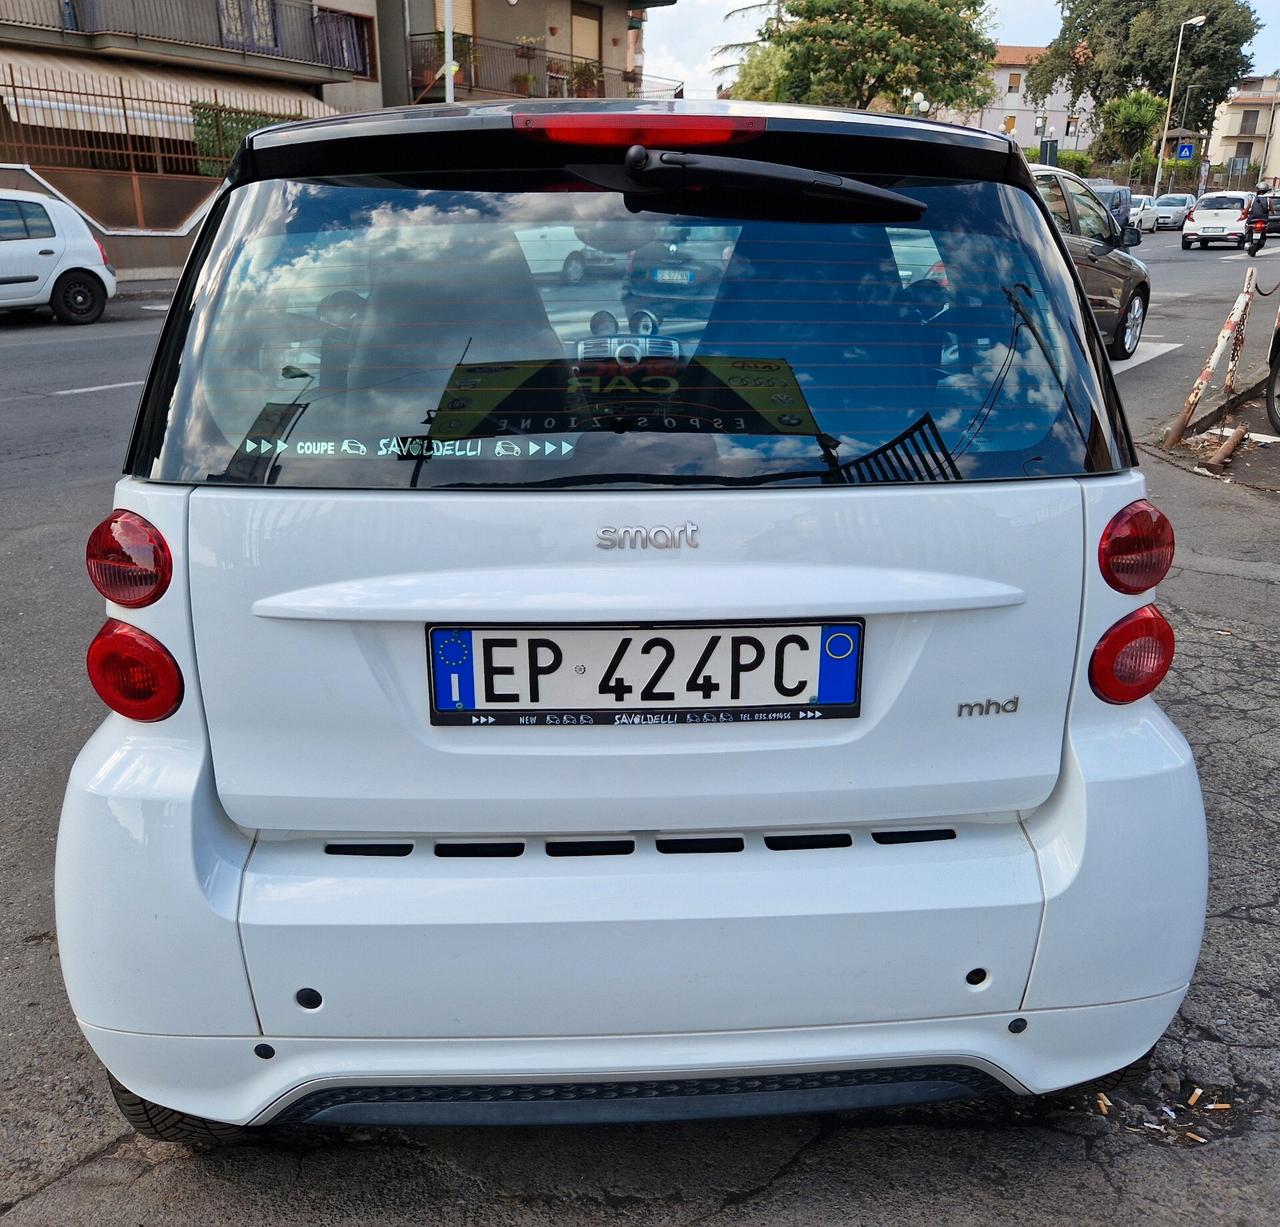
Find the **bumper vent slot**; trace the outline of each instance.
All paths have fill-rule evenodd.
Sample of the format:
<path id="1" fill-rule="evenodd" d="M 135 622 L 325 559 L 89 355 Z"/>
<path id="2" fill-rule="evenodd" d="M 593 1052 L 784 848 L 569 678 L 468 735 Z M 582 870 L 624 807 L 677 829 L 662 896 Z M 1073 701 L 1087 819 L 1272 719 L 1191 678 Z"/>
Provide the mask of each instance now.
<path id="1" fill-rule="evenodd" d="M 635 851 L 635 841 L 631 839 L 601 839 L 597 840 L 565 840 L 547 841 L 546 852 L 549 857 L 583 857 L 629 855 Z"/>
<path id="2" fill-rule="evenodd" d="M 957 838 L 955 829 L 923 829 L 921 830 L 889 831 L 873 832 L 872 837 L 877 844 L 889 845 L 933 842 Z"/>
<path id="3" fill-rule="evenodd" d="M 852 846 L 852 838 L 848 833 L 836 832 L 788 835 L 768 835 L 764 837 L 764 843 L 769 850 L 778 852 L 789 851 L 846 848 Z"/>
<path id="4" fill-rule="evenodd" d="M 435 856 L 443 858 L 515 858 L 521 856 L 526 848 L 523 842 L 512 841 L 508 842 L 458 842 L 436 843 L 434 847 Z"/>
<path id="5" fill-rule="evenodd" d="M 698 837 L 658 838 L 655 842 L 658 853 L 666 854 L 700 854 L 739 853 L 744 851 L 745 845 L 744 840 L 739 836 L 726 837 Z"/>
<path id="6" fill-rule="evenodd" d="M 354 842 L 350 843 L 326 843 L 324 851 L 327 855 L 344 856 L 394 857 L 405 857 L 412 853 L 414 844 L 406 842 Z"/>

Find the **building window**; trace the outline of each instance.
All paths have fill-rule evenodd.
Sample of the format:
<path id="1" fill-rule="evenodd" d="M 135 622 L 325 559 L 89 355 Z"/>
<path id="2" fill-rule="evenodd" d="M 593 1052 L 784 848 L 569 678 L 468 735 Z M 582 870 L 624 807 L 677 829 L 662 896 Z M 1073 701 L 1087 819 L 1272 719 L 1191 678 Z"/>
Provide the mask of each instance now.
<path id="1" fill-rule="evenodd" d="M 320 9 L 317 13 L 317 35 L 326 64 L 349 69 L 355 78 L 367 80 L 378 80 L 375 27 L 374 18 L 348 12 Z"/>
<path id="2" fill-rule="evenodd" d="M 223 46 L 264 53 L 279 53 L 280 45 L 274 0 L 218 0 L 218 10 Z"/>
<path id="3" fill-rule="evenodd" d="M 1019 72 L 1010 72 L 1008 76 L 1008 81 L 1006 91 L 1007 95 L 1014 95 L 1020 92 L 1022 80 L 1022 74 Z"/>
<path id="4" fill-rule="evenodd" d="M 1236 146 L 1235 155 L 1237 159 L 1251 160 L 1253 151 L 1253 142 L 1237 142 Z"/>
<path id="5" fill-rule="evenodd" d="M 1034 132 L 1035 136 L 1043 136 L 1044 134 L 1047 122 L 1047 115 L 1040 114 L 1035 117 Z"/>
<path id="6" fill-rule="evenodd" d="M 473 0 L 455 0 L 453 6 L 454 30 L 455 34 L 474 36 L 475 30 Z M 444 5 L 443 0 L 434 0 L 434 13 L 436 25 L 436 31 L 444 31 Z"/>
<path id="7" fill-rule="evenodd" d="M 1079 116 L 1069 115 L 1066 120 L 1065 135 L 1068 137 L 1073 137 L 1079 134 Z"/>
<path id="8" fill-rule="evenodd" d="M 1239 131 L 1240 134 L 1256 134 L 1258 121 L 1260 113 L 1258 110 L 1245 110 L 1242 114 L 1241 123 Z"/>

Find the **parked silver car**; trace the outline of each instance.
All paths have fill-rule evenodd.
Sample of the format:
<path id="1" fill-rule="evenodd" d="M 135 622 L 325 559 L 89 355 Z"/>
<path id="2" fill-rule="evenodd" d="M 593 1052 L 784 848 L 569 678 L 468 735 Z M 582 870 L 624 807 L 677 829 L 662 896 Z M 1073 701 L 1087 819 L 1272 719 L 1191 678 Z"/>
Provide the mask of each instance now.
<path id="1" fill-rule="evenodd" d="M 1181 229 L 1189 212 L 1195 203 L 1195 195 L 1183 193 L 1168 193 L 1160 196 L 1156 202 L 1155 229 Z"/>

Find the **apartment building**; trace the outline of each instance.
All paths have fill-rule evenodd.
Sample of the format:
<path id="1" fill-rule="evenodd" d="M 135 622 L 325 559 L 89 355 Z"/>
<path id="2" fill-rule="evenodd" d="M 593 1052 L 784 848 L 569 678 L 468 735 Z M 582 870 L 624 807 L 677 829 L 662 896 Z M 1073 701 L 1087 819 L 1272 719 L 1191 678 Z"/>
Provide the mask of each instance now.
<path id="1" fill-rule="evenodd" d="M 1033 105 L 1025 85 L 1031 68 L 1045 50 L 1043 46 L 999 45 L 993 67 L 992 76 L 994 92 L 987 106 L 966 111 L 952 108 L 939 110 L 937 118 L 986 130 L 1015 134 L 1023 148 L 1038 145 L 1042 138 L 1054 137 L 1063 150 L 1088 150 L 1093 135 L 1092 126 L 1093 101 L 1082 97 L 1073 107 L 1068 93 L 1059 90 L 1039 105 Z"/>
<path id="2" fill-rule="evenodd" d="M 1253 166 L 1260 167 L 1259 177 L 1280 186 L 1280 93 L 1280 72 L 1244 78 L 1238 82 L 1230 97 L 1217 108 L 1209 144 L 1209 161 L 1242 176 Z"/>

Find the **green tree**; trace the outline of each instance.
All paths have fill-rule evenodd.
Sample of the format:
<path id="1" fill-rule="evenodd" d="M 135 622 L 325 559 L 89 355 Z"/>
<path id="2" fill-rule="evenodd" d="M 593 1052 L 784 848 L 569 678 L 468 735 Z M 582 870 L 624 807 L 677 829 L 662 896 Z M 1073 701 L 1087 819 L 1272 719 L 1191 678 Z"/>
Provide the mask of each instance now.
<path id="1" fill-rule="evenodd" d="M 1094 152 L 1114 154 L 1118 158 L 1131 160 L 1144 151 L 1150 149 L 1163 123 L 1165 112 L 1165 101 L 1146 90 L 1135 90 L 1123 96 L 1110 99 L 1101 110 L 1102 128 L 1100 139 L 1101 149 L 1095 143 Z"/>
<path id="2" fill-rule="evenodd" d="M 1095 99 L 1115 99 L 1137 89 L 1148 89 L 1159 97 L 1168 97 L 1181 22 L 1202 13 L 1208 18 L 1203 28 L 1187 27 L 1184 35 L 1173 114 L 1175 124 L 1182 121 L 1183 102 L 1187 101 L 1186 126 L 1196 129 L 1207 127 L 1218 104 L 1224 100 L 1237 79 L 1251 71 L 1252 61 L 1244 49 L 1261 27 L 1257 14 L 1246 0 L 1058 0 L 1063 16 L 1060 31 L 1028 74 L 1027 89 L 1032 98 L 1041 102 L 1060 87 L 1068 91 L 1073 102 L 1087 95 Z"/>
<path id="3" fill-rule="evenodd" d="M 765 42 L 750 48 L 739 66 L 738 74 L 733 86 L 733 98 L 770 102 L 787 101 L 786 86 L 788 69 L 786 53 L 780 45 Z"/>
<path id="4" fill-rule="evenodd" d="M 989 72 L 996 48 L 987 31 L 990 20 L 986 0 L 784 0 L 785 20 L 772 31 L 770 41 L 783 49 L 787 60 L 783 94 L 790 100 L 865 109 L 879 97 L 896 105 L 903 89 L 923 92 L 933 104 L 959 108 L 978 106 L 989 87 Z"/>

